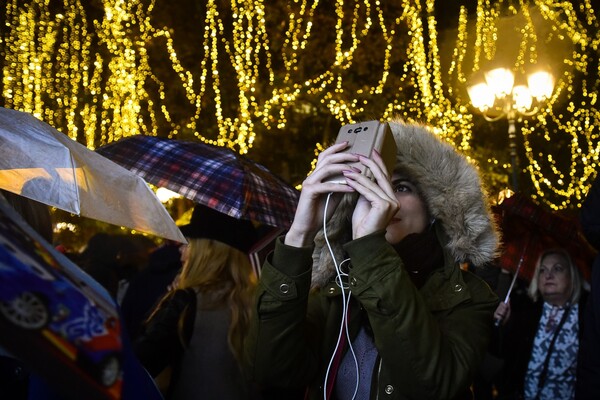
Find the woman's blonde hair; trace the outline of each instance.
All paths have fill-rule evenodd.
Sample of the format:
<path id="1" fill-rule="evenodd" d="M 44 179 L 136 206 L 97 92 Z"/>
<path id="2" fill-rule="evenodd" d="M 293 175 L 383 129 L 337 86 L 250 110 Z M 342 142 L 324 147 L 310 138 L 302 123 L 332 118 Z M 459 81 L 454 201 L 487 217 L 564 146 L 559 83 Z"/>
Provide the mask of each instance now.
<path id="1" fill-rule="evenodd" d="M 565 249 L 559 248 L 555 248 L 551 249 L 548 249 L 541 252 L 536 263 L 536 267 L 534 271 L 533 277 L 528 289 L 528 295 L 535 301 L 537 300 L 540 294 L 538 285 L 538 281 L 541 266 L 545 258 L 550 255 L 556 255 L 564 259 L 567 265 L 566 266 L 569 272 L 571 286 L 569 300 L 568 299 L 569 304 L 574 304 L 578 302 L 581 295 L 582 285 L 582 280 L 580 272 L 572 260 L 569 254 Z"/>
<path id="2" fill-rule="evenodd" d="M 231 246 L 215 240 L 188 238 L 188 256 L 176 281 L 176 289 L 193 289 L 196 294 L 203 294 L 201 307 L 208 309 L 224 306 L 231 311 L 231 322 L 228 333 L 228 342 L 231 350 L 238 361 L 242 360 L 244 335 L 247 331 L 252 311 L 254 289 L 257 283 L 257 278 L 247 255 Z M 183 345 L 186 345 L 184 330 L 187 313 L 184 312 L 178 324 L 179 337 Z M 174 291 L 169 291 L 161 301 L 161 304 L 173 295 Z M 160 304 L 155 309 L 153 314 L 160 308 Z M 150 315 L 147 321 L 151 320 L 154 315 Z"/>
<path id="3" fill-rule="evenodd" d="M 192 288 L 202 293 L 210 293 L 208 306 L 227 306 L 231 311 L 231 323 L 229 328 L 228 337 L 229 346 L 237 359 L 241 360 L 243 340 L 251 315 L 254 290 L 257 280 L 248 256 L 240 251 L 228 245 L 218 241 L 209 239 L 188 239 L 188 258 L 184 264 L 178 282 L 178 289 Z"/>

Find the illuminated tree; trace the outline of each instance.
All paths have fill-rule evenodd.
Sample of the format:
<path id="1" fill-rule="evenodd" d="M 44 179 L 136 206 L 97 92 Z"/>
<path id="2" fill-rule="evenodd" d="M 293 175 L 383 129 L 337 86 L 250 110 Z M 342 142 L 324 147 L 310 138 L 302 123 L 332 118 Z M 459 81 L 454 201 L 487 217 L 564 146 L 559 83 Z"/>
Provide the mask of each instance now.
<path id="1" fill-rule="evenodd" d="M 548 40 L 570 50 L 559 60 L 556 90 L 546 110 L 533 119 L 520 122 L 521 159 L 531 181 L 522 191 L 558 209 L 578 207 L 598 169 L 598 128 L 600 120 L 596 96 L 598 85 L 598 22 L 589 0 L 570 2 L 546 1 L 399 1 L 339 0 L 332 2 L 298 0 L 285 2 L 208 0 L 204 2 L 188 0 L 155 3 L 149 0 L 97 0 L 85 4 L 77 0 L 6 0 L 5 25 L 0 28 L 2 60 L 2 92 L 5 106 L 31 112 L 92 148 L 129 135 L 144 134 L 199 140 L 232 148 L 262 162 L 294 183 L 302 181 L 317 150 L 332 140 L 340 124 L 366 119 L 398 117 L 431 125 L 437 133 L 480 164 L 494 191 L 505 187 L 510 166 L 506 154 L 506 129 L 485 123 L 470 106 L 464 90 L 471 76 L 502 51 L 497 48 L 504 21 L 510 17 L 519 51 L 511 63 L 517 70 L 545 55 Z M 486 151 L 493 143 L 500 151 Z"/>

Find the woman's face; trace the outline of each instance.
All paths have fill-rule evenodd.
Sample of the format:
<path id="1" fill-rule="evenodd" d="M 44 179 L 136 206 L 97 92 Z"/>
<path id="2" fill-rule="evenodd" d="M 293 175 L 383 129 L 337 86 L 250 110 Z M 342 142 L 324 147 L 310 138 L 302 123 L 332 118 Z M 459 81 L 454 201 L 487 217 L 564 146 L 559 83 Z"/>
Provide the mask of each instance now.
<path id="1" fill-rule="evenodd" d="M 548 254 L 543 259 L 539 270 L 538 281 L 538 289 L 544 301 L 557 306 L 561 306 L 565 304 L 569 298 L 571 293 L 571 277 L 567 262 L 561 254 Z"/>
<path id="2" fill-rule="evenodd" d="M 390 244 L 397 244 L 409 234 L 423 232 L 429 224 L 429 218 L 426 205 L 418 194 L 415 186 L 404 178 L 394 173 L 392 180 L 392 184 L 400 209 L 392 219 L 388 225 L 385 237 Z"/>

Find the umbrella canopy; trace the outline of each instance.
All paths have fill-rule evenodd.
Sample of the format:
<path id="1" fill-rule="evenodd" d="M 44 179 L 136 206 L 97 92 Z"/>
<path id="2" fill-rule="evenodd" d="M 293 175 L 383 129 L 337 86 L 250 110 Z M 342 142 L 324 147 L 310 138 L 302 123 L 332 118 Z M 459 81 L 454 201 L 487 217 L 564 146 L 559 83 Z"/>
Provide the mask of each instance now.
<path id="1" fill-rule="evenodd" d="M 105 400 L 116 399 L 124 400 L 137 399 L 157 400 L 162 398 L 154 382 L 138 361 L 124 330 L 116 302 L 102 286 L 57 250 L 27 223 L 0 194 L 0 333 L 0 345 L 13 356 L 22 361 L 44 380 L 43 386 L 36 385 L 37 391 L 43 391 L 48 387 L 65 398 L 77 398 Z"/>
<path id="2" fill-rule="evenodd" d="M 28 113 L 4 108 L 0 108 L 0 188 L 13 192 L 48 205 L 79 215 L 152 234 L 184 243 L 185 239 L 164 207 L 142 178 L 80 144 Z"/>
<path id="3" fill-rule="evenodd" d="M 169 189 L 193 201 L 207 206 L 235 218 L 252 220 L 276 227 L 288 228 L 294 216 L 299 196 L 299 192 L 272 173 L 265 167 L 227 148 L 210 145 L 203 143 L 139 135 L 125 138 L 97 149 L 99 153 L 138 174 L 152 184 Z"/>
<path id="4" fill-rule="evenodd" d="M 577 220 L 567 218 L 544 209 L 526 197 L 518 194 L 506 199 L 494 208 L 502 233 L 504 245 L 503 251 L 499 261 L 499 266 L 515 273 L 519 266 L 518 275 L 529 282 L 531 281 L 539 255 L 545 249 L 561 247 L 568 251 L 573 261 L 581 272 L 584 279 L 589 282 L 591 271 L 591 265 L 596 252 L 584 238 Z"/>

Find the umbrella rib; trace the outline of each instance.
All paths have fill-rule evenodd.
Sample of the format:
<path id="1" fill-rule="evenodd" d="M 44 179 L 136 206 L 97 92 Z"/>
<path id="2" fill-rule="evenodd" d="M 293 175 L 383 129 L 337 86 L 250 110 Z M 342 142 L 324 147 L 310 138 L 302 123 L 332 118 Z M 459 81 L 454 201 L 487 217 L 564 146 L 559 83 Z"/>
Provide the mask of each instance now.
<path id="1" fill-rule="evenodd" d="M 514 275 L 510 286 L 505 297 L 504 303 L 507 303 L 510 297 L 510 295 L 514 286 L 520 270 L 523 264 L 524 258 L 524 254 L 526 254 L 527 250 L 528 247 L 531 241 L 531 237 L 530 235 L 521 254 L 517 268 Z"/>

